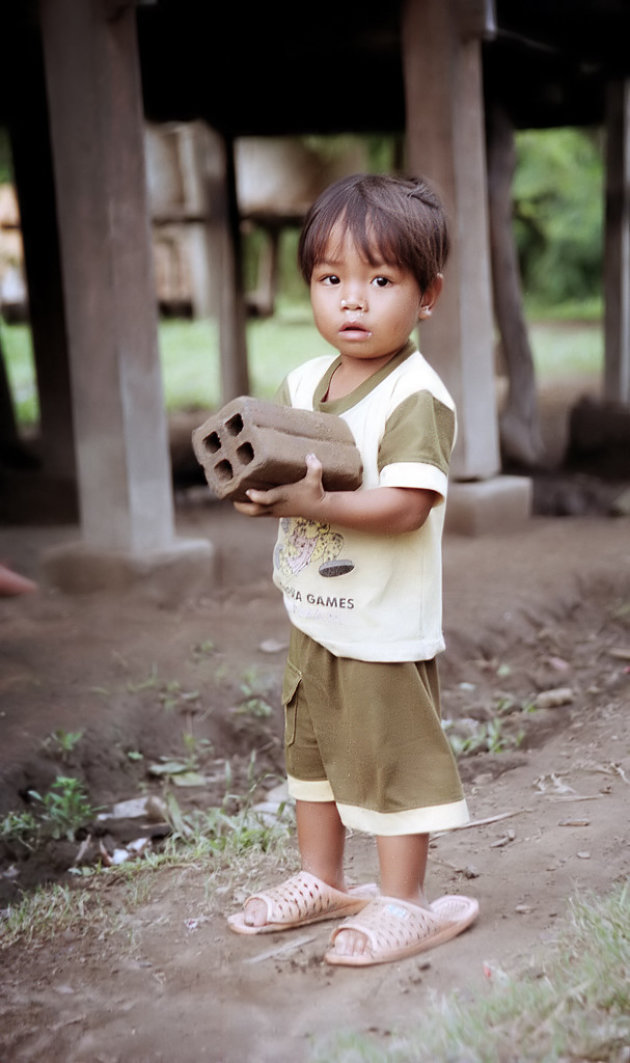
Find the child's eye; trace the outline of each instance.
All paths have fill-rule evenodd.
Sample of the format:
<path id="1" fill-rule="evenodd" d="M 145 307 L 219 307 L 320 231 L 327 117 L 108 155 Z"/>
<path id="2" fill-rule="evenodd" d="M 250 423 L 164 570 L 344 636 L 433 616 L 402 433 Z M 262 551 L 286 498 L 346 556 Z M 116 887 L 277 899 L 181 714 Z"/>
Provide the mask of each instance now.
<path id="1" fill-rule="evenodd" d="M 380 288 L 384 288 L 390 285 L 391 281 L 385 276 L 379 275 L 373 279 L 373 284 Z"/>
<path id="2" fill-rule="evenodd" d="M 322 282 L 327 285 L 337 285 L 340 283 L 340 279 L 337 275 L 333 274 L 329 274 L 322 277 Z"/>

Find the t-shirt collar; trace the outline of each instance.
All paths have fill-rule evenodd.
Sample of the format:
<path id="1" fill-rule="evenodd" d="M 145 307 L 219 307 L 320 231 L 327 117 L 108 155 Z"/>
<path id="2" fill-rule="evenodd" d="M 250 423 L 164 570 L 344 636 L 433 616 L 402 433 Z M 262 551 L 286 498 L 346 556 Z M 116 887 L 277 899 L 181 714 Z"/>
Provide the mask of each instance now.
<path id="1" fill-rule="evenodd" d="M 340 355 L 332 362 L 315 388 L 313 399 L 313 410 L 339 414 L 354 406 L 360 401 L 385 379 L 417 349 L 415 344 L 410 338 L 403 347 L 391 357 L 388 362 L 347 395 L 339 399 L 325 402 L 323 397 L 327 394 L 332 376 L 341 363 Z"/>

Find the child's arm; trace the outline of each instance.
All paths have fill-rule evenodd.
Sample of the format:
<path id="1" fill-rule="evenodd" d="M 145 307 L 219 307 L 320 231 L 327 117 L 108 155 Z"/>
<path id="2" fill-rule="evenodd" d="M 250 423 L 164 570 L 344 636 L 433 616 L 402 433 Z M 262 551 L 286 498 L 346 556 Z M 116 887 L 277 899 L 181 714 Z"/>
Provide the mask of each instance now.
<path id="1" fill-rule="evenodd" d="M 423 525 L 437 499 L 434 491 L 417 488 L 380 487 L 363 491 L 326 492 L 323 487 L 321 462 L 313 454 L 307 457 L 307 472 L 305 477 L 297 483 L 276 487 L 268 491 L 248 490 L 249 503 L 235 503 L 235 508 L 247 516 L 300 517 L 373 533 L 400 534 L 416 530 Z"/>

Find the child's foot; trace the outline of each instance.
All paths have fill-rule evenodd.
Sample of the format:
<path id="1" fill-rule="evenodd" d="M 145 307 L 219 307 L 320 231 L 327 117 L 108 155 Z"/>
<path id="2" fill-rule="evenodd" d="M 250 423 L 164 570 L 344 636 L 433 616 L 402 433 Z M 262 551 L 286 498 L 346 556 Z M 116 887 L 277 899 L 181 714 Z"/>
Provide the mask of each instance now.
<path id="1" fill-rule="evenodd" d="M 365 907 L 358 916 L 347 920 L 332 933 L 330 948 L 324 959 L 331 964 L 353 966 L 364 966 L 390 962 L 412 956 L 450 940 L 469 926 L 477 916 L 479 908 L 475 900 L 459 896 L 447 896 L 438 899 L 428 908 L 390 897 L 379 897 Z"/>
<path id="2" fill-rule="evenodd" d="M 308 872 L 300 872 L 279 886 L 252 896 L 245 903 L 243 911 L 228 918 L 229 928 L 240 934 L 255 934 L 288 929 L 317 922 L 356 914 L 378 893 L 375 884 L 350 889 L 346 892 L 335 889 Z"/>
<path id="3" fill-rule="evenodd" d="M 359 956 L 369 953 L 369 940 L 365 932 L 350 925 L 351 921 L 347 920 L 338 929 L 334 936 L 334 953 L 340 956 Z M 418 897 L 402 903 L 408 903 L 430 912 L 430 907 L 423 893 Z M 359 920 L 356 926 L 361 926 Z M 353 924 L 358 921 L 352 920 Z M 386 898 L 392 901 L 393 898 Z"/>
<path id="4" fill-rule="evenodd" d="M 0 596 L 15 596 L 34 592 L 38 589 L 36 583 L 26 577 L 20 575 L 12 570 L 7 566 L 0 564 Z"/>

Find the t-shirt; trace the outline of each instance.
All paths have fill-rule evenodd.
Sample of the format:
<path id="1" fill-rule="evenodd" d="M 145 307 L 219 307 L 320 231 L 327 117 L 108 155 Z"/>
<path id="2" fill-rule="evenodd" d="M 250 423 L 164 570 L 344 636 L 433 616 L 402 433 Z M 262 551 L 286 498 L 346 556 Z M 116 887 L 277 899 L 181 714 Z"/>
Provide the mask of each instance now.
<path id="1" fill-rule="evenodd" d="M 300 518 L 281 518 L 274 554 L 274 582 L 282 592 L 291 623 L 336 655 L 369 661 L 427 660 L 443 650 L 441 548 L 449 461 L 456 430 L 455 405 L 440 378 L 410 341 L 396 356 L 350 394 L 336 401 L 324 401 L 332 375 L 341 361 L 335 354 L 313 359 L 289 373 L 277 395 L 278 402 L 305 410 L 327 411 L 341 416 L 349 425 L 363 461 L 362 490 L 383 486 L 428 489 L 436 492 L 436 501 L 424 525 L 417 531 L 391 535 L 357 531 Z"/>

